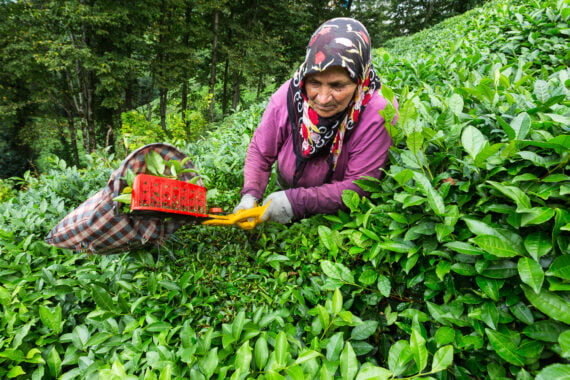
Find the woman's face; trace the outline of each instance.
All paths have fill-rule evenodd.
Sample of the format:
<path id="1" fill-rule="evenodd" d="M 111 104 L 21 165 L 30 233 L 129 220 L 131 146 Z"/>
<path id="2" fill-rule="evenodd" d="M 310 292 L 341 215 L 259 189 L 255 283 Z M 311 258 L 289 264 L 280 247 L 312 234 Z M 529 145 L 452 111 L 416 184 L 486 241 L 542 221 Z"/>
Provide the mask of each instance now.
<path id="1" fill-rule="evenodd" d="M 337 66 L 333 66 L 320 73 L 310 74 L 305 77 L 305 90 L 308 98 L 309 106 L 314 109 L 320 117 L 330 117 L 346 109 L 353 98 L 357 85 L 353 82 L 344 68 Z"/>

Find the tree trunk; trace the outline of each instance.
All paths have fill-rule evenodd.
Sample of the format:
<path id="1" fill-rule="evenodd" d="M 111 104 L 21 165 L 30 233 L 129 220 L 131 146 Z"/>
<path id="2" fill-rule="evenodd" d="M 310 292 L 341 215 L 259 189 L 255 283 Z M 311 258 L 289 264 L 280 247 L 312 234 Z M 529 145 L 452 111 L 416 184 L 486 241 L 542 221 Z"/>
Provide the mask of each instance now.
<path id="1" fill-rule="evenodd" d="M 223 87 L 222 104 L 222 111 L 224 116 L 228 115 L 227 114 L 228 98 L 228 86 L 227 86 L 229 79 L 229 58 L 226 58 L 225 62 L 224 75 Z"/>
<path id="2" fill-rule="evenodd" d="M 108 152 L 113 153 L 114 151 L 114 142 L 115 140 L 114 135 L 114 131 L 112 126 L 110 125 L 107 126 L 107 131 L 105 141 L 105 147 L 110 147 L 110 151 Z"/>
<path id="3" fill-rule="evenodd" d="M 96 148 L 96 141 L 95 122 L 93 114 L 93 90 L 92 86 L 91 73 L 84 73 L 84 78 L 85 82 L 84 85 L 84 89 L 86 101 L 86 113 L 87 129 L 89 137 L 88 153 L 94 152 Z"/>
<path id="4" fill-rule="evenodd" d="M 258 78 L 258 83 L 256 95 L 256 101 L 259 101 L 261 97 L 261 93 L 263 89 L 263 74 L 264 73 L 260 72 Z"/>
<path id="5" fill-rule="evenodd" d="M 213 29 L 214 35 L 212 43 L 212 55 L 210 76 L 209 89 L 209 98 L 210 102 L 209 111 L 209 120 L 212 121 L 214 120 L 214 116 L 215 104 L 214 100 L 216 79 L 217 53 L 218 38 L 219 18 L 219 9 L 216 9 L 214 13 L 214 22 Z"/>
<path id="6" fill-rule="evenodd" d="M 93 110 L 94 106 L 93 93 L 94 95 L 92 72 L 86 69 L 79 64 L 77 60 L 77 69 L 79 76 L 79 89 L 84 98 L 84 116 L 86 119 L 86 125 L 88 138 L 87 141 L 87 153 L 92 153 L 96 148 L 96 138 L 94 114 Z M 81 29 L 81 41 L 78 47 L 84 49 L 89 47 L 87 26 L 82 22 Z M 81 0 L 80 3 L 85 5 L 85 0 Z"/>
<path id="7" fill-rule="evenodd" d="M 187 136 L 188 136 L 189 132 L 188 127 L 189 127 L 188 123 L 186 119 L 186 115 L 188 107 L 188 80 L 186 77 L 183 83 L 182 82 L 181 93 L 181 102 L 180 109 L 182 121 L 184 123 Z"/>
<path id="8" fill-rule="evenodd" d="M 77 133 L 75 125 L 75 121 L 73 115 L 68 111 L 70 110 L 66 110 L 68 123 L 67 122 L 70 136 L 70 142 L 72 150 L 73 163 L 78 166 L 79 164 L 79 156 L 77 144 Z"/>
<path id="9" fill-rule="evenodd" d="M 147 108 L 147 112 L 146 119 L 149 123 L 152 119 L 152 111 L 153 113 L 152 106 L 152 95 L 154 88 L 155 83 L 155 79 L 153 75 L 150 87 L 148 91 Z"/>
<path id="10" fill-rule="evenodd" d="M 186 137 L 189 138 L 190 136 L 190 127 L 189 123 L 186 119 L 187 115 L 188 103 L 188 82 L 189 78 L 185 75 L 183 81 L 181 91 L 181 113 L 183 124 L 184 122 Z M 192 8 L 190 5 L 186 8 L 185 15 L 185 25 L 187 32 L 184 35 L 184 46 L 188 49 L 190 49 L 190 34 L 188 30 L 190 30 L 191 22 L 191 18 Z"/>
<path id="11" fill-rule="evenodd" d="M 240 74 L 236 72 L 233 83 L 233 88 L 232 109 L 236 110 L 239 103 L 240 97 Z"/>
<path id="12" fill-rule="evenodd" d="M 159 89 L 160 105 L 160 121 L 161 127 L 164 132 L 166 136 L 171 137 L 166 124 L 167 99 L 167 96 L 168 90 L 162 87 Z"/>

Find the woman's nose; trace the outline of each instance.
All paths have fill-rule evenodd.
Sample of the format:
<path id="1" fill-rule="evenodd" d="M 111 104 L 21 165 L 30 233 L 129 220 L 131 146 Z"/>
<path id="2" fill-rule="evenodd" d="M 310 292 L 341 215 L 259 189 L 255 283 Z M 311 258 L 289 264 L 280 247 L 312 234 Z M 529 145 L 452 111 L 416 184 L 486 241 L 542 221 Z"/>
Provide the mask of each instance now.
<path id="1" fill-rule="evenodd" d="M 325 104 L 330 101 L 330 100 L 332 96 L 332 92 L 330 88 L 326 86 L 321 86 L 318 90 L 317 95 L 317 99 L 318 103 L 323 104 Z"/>

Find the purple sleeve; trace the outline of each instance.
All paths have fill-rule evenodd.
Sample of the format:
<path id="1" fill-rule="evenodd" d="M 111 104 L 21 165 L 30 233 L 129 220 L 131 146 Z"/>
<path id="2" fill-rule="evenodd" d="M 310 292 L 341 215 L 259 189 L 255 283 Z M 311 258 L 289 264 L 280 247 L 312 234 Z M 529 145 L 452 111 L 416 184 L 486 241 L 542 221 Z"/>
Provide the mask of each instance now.
<path id="1" fill-rule="evenodd" d="M 344 145 L 331 183 L 323 184 L 307 179 L 315 185 L 285 190 L 292 207 L 296 219 L 319 213 L 335 213 L 340 209 L 346 209 L 342 201 L 342 191 L 349 189 L 365 195 L 364 191 L 352 181 L 367 176 L 379 178 L 388 157 L 388 151 L 392 141 L 384 125 L 384 120 L 377 112 L 385 107 L 387 101 L 378 94 L 361 115 L 361 119 L 349 139 Z M 286 172 L 293 173 L 295 160 L 291 145 L 290 132 L 286 101 L 288 81 L 272 96 L 248 147 L 244 170 L 244 184 L 241 195 L 249 194 L 260 200 L 262 199 L 274 164 L 279 156 L 281 165 L 288 165 L 289 170 L 283 170 L 282 175 Z M 318 172 L 325 173 L 326 169 L 322 166 Z"/>
<path id="2" fill-rule="evenodd" d="M 261 200 L 265 191 L 271 171 L 272 165 L 276 160 L 280 149 L 283 144 L 287 130 L 288 124 L 288 120 L 286 102 L 286 94 L 289 82 L 285 82 L 276 92 L 271 98 L 265 110 L 260 123 L 258 127 L 255 131 L 247 151 L 244 168 L 244 184 L 241 195 L 249 194 L 260 200 Z"/>
<path id="3" fill-rule="evenodd" d="M 294 214 L 297 219 L 308 215 L 320 213 L 334 214 L 340 209 L 347 209 L 342 200 L 342 194 L 344 190 L 353 190 L 364 196 L 367 193 L 352 181 L 367 176 L 381 178 L 381 170 L 385 165 L 388 158 L 388 151 L 392 141 L 385 127 L 383 118 L 378 114 L 378 110 L 385 108 L 386 102 L 382 97 L 378 104 L 367 109 L 350 139 L 344 148 L 331 183 L 313 187 L 289 189 L 286 193 L 291 203 Z"/>

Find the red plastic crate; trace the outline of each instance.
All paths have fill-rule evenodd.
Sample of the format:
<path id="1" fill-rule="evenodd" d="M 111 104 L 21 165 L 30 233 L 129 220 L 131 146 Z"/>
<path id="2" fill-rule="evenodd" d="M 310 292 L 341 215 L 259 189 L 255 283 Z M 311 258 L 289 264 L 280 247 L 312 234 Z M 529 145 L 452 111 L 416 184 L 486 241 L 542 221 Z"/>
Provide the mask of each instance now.
<path id="1" fill-rule="evenodd" d="M 187 215 L 201 217 L 207 217 L 206 188 L 186 182 L 167 178 L 144 174 L 140 174 L 135 177 L 133 184 L 131 207 L 131 211 L 147 211 L 163 213 Z"/>

